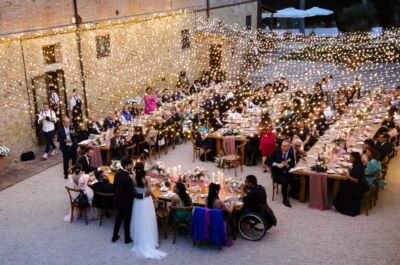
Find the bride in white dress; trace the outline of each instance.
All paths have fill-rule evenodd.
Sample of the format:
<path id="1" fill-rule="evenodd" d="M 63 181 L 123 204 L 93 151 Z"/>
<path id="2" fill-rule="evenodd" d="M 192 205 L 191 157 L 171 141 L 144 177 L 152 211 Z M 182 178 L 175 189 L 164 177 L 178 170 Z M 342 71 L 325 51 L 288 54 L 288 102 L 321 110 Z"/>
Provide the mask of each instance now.
<path id="1" fill-rule="evenodd" d="M 161 259 L 167 256 L 168 254 L 157 249 L 159 241 L 158 238 L 158 230 L 155 210 L 152 197 L 154 196 L 151 191 L 151 181 L 149 177 L 145 175 L 144 166 L 142 163 L 137 163 L 135 167 L 135 172 L 136 174 L 134 182 L 135 186 L 135 191 L 138 196 L 135 196 L 133 205 L 131 227 L 131 231 L 133 234 L 133 246 L 131 250 L 136 253 L 139 257 L 155 259 Z M 144 199 L 136 198 L 137 197 L 141 197 L 142 194 Z"/>

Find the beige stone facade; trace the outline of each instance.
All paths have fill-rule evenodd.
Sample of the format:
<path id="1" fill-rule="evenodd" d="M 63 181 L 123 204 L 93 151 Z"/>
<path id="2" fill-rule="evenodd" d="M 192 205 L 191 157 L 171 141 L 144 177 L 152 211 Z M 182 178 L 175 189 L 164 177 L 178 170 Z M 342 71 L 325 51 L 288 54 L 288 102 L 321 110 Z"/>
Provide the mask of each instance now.
<path id="1" fill-rule="evenodd" d="M 180 71 L 185 71 L 192 82 L 203 71 L 209 68 L 209 54 L 211 45 L 221 45 L 223 52 L 222 71 L 231 72 L 229 61 L 233 59 L 230 51 L 236 47 L 231 40 L 210 36 L 199 39 L 197 29 L 199 22 L 198 17 L 205 15 L 204 6 L 197 6 L 198 12 L 184 12 L 178 11 L 170 13 L 143 15 L 122 19 L 82 24 L 80 33 L 81 39 L 83 68 L 89 114 L 99 119 L 104 117 L 107 111 L 121 108 L 126 99 L 141 95 L 147 86 L 158 88 L 173 88 L 176 82 Z M 48 86 L 52 85 L 59 89 L 63 117 L 69 113 L 68 106 L 73 88 L 83 90 L 77 43 L 77 35 L 75 25 L 50 29 L 0 36 L 0 82 L 1 86 L 0 123 L 0 145 L 7 145 L 12 151 L 9 161 L 17 160 L 22 152 L 39 150 L 39 141 L 37 136 L 36 115 L 42 103 L 48 101 Z M 68 14 L 55 17 L 47 16 L 50 21 L 44 22 L 45 13 L 41 13 L 27 24 L 23 19 L 11 27 L 9 22 L 18 17 L 18 9 L 24 8 L 24 3 L 28 6 L 30 1 L 20 0 L 7 7 L 1 6 L 0 28 L 3 33 L 28 29 L 33 26 L 37 28 L 59 26 L 67 23 L 71 16 L 71 9 Z M 221 8 L 210 9 L 210 18 L 225 18 L 229 22 L 234 22 L 233 15 L 241 25 L 251 10 L 256 14 L 256 2 L 249 3 Z M 101 4 L 92 9 L 82 9 L 82 16 L 85 21 L 116 17 L 115 14 L 106 15 L 110 1 L 87 0 Z M 110 44 L 110 54 L 103 57 L 99 56 L 97 37 L 106 36 Z M 55 45 L 55 62 L 47 64 L 43 54 L 44 47 Z M 71 4 L 62 5 L 61 1 L 36 1 L 36 5 L 41 5 L 45 2 L 53 3 L 52 8 L 73 9 Z M 182 33 L 186 29 L 190 34 L 190 47 L 182 49 Z M 151 12 L 159 8 L 169 9 L 161 6 L 147 6 L 148 10 L 137 10 L 131 6 L 131 13 Z M 198 1 L 173 1 L 173 9 L 186 6 Z M 211 7 L 216 7 L 215 2 L 230 4 L 241 1 L 210 1 Z M 117 8 L 124 10 L 123 5 L 124 1 L 114 1 L 120 4 Z M 104 9 L 104 14 L 95 12 L 96 8 Z M 140 1 L 125 1 L 131 3 Z"/>

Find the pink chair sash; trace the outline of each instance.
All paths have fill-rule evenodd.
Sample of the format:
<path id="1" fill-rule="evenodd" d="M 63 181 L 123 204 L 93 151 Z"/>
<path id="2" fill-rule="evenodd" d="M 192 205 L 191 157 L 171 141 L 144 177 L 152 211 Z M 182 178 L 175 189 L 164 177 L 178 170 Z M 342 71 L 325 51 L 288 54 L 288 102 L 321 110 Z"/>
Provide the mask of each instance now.
<path id="1" fill-rule="evenodd" d="M 328 200 L 327 183 L 327 174 L 325 173 L 317 173 L 314 172 L 310 173 L 310 179 L 309 183 L 310 192 L 309 207 L 313 209 L 323 210 L 327 210 L 330 209 L 330 204 Z"/>
<path id="2" fill-rule="evenodd" d="M 93 167 L 98 167 L 102 166 L 103 162 L 102 164 L 101 149 L 101 147 L 99 146 L 93 146 L 93 145 L 91 146 L 94 152 L 92 159 L 91 157 L 90 165 Z"/>
<path id="3" fill-rule="evenodd" d="M 226 156 L 227 155 L 234 155 L 236 154 L 235 145 L 235 137 L 233 136 L 227 136 L 223 137 L 223 148 Z"/>

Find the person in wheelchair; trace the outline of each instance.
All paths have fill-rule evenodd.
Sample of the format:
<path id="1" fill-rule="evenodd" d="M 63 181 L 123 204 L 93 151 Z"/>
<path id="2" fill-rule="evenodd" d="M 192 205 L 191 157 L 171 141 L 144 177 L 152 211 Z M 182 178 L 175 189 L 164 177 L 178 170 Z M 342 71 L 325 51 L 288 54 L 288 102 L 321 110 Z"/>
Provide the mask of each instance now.
<path id="1" fill-rule="evenodd" d="M 277 221 L 272 209 L 268 206 L 267 201 L 267 195 L 264 187 L 258 184 L 257 179 L 254 175 L 247 175 L 245 182 L 242 186 L 242 196 L 243 206 L 238 215 L 239 219 L 244 215 L 250 213 L 255 213 L 259 215 L 264 219 L 265 223 L 265 230 L 267 230 L 273 226 L 276 226 Z"/>
<path id="2" fill-rule="evenodd" d="M 242 212 L 243 214 L 249 212 L 255 212 L 261 214 L 262 212 L 262 205 L 266 204 L 266 193 L 265 189 L 262 185 L 258 185 L 257 180 L 257 178 L 253 175 L 248 175 L 246 178 L 245 183 L 242 184 L 242 197 L 243 205 Z"/>

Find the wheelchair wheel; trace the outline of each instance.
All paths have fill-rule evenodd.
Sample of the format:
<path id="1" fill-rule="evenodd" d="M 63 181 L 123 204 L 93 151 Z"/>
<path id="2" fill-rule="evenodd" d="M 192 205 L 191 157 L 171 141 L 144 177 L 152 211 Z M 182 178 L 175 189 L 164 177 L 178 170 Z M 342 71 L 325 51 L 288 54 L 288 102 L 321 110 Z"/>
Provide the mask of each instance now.
<path id="1" fill-rule="evenodd" d="M 264 237 L 267 230 L 265 220 L 258 214 L 250 212 L 243 215 L 239 218 L 238 225 L 238 229 L 241 236 L 246 239 L 252 241 L 257 241 L 263 238 Z"/>

